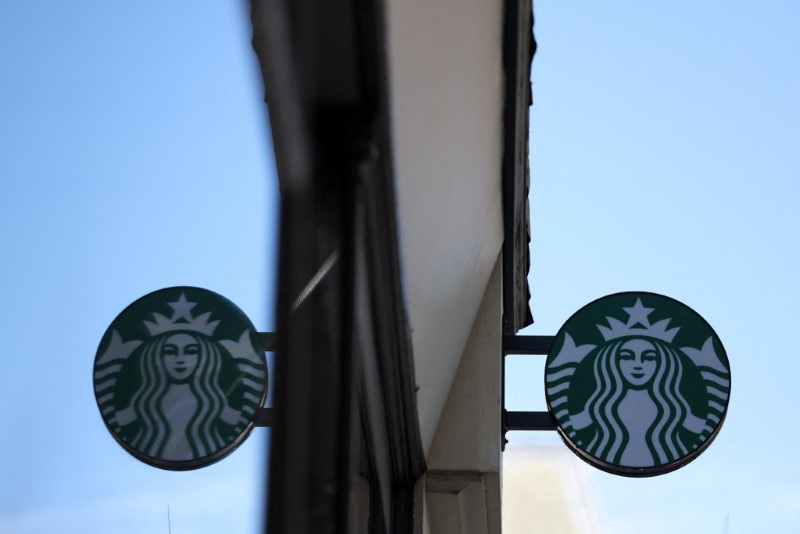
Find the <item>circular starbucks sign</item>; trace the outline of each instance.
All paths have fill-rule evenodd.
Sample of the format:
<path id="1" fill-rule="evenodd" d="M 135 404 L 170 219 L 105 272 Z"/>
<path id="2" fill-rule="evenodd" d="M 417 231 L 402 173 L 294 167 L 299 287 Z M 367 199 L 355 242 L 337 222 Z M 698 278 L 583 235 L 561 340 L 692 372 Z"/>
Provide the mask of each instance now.
<path id="1" fill-rule="evenodd" d="M 647 476 L 665 473 L 683 466 L 702 452 L 717 434 L 725 417 L 730 394 L 731 380 L 729 362 L 721 342 L 709 324 L 692 309 L 669 297 L 645 292 L 626 292 L 603 297 L 587 305 L 570 317 L 557 334 L 546 362 L 545 387 L 548 408 L 554 416 L 558 431 L 568 446 L 590 464 L 612 473 L 630 476 Z"/>
<path id="2" fill-rule="evenodd" d="M 94 387 L 97 403 L 106 426 L 117 441 L 135 457 L 153 466 L 174 470 L 188 470 L 206 466 L 229 454 L 248 436 L 253 427 L 254 414 L 265 400 L 267 389 L 267 370 L 264 353 L 260 348 L 257 333 L 250 321 L 232 302 L 208 290 L 191 287 L 175 287 L 152 292 L 129 305 L 110 325 L 99 346 L 94 365 Z"/>

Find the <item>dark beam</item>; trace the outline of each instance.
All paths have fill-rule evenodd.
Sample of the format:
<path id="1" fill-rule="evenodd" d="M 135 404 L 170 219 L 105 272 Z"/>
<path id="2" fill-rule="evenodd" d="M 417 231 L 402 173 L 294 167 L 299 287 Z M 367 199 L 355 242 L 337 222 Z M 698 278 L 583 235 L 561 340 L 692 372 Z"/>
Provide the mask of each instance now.
<path id="1" fill-rule="evenodd" d="M 281 193 L 281 228 L 278 285 L 277 336 L 259 335 L 263 350 L 274 350 L 274 420 L 271 435 L 267 527 L 268 532 L 339 534 L 351 531 L 354 524 L 353 503 L 357 496 L 356 475 L 366 473 L 370 487 L 370 523 L 375 532 L 411 532 L 414 482 L 426 469 L 417 420 L 415 386 L 409 329 L 405 314 L 396 225 L 387 64 L 384 2 L 373 0 L 302 0 L 251 0 L 253 46 L 259 56 L 267 99 Z M 339 259 L 299 307 L 293 304 L 332 254 Z M 358 462 L 362 450 L 367 462 Z"/>
<path id="2" fill-rule="evenodd" d="M 261 350 L 265 352 L 274 352 L 277 344 L 277 337 L 275 333 L 271 332 L 258 332 L 258 336 Z"/>
<path id="3" fill-rule="evenodd" d="M 554 336 L 504 336 L 504 354 L 509 355 L 513 354 L 518 355 L 548 355 L 554 340 Z"/>
<path id="4" fill-rule="evenodd" d="M 262 408 L 257 409 L 254 415 L 253 423 L 257 427 L 269 427 L 273 425 L 274 419 L 274 414 L 273 409 L 269 408 Z"/>
<path id="5" fill-rule="evenodd" d="M 514 430 L 545 431 L 556 430 L 556 424 L 551 412 L 507 411 L 505 414 L 505 430 L 509 431 Z"/>

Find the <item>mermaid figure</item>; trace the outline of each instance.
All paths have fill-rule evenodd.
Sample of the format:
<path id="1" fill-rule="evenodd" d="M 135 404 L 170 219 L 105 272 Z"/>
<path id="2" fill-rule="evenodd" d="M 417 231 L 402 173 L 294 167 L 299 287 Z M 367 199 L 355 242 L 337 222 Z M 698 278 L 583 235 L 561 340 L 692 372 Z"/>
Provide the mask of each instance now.
<path id="1" fill-rule="evenodd" d="M 209 321 L 210 312 L 193 317 L 191 310 L 195 303 L 188 302 L 182 293 L 178 301 L 167 303 L 175 310 L 171 318 L 152 312 L 153 321 L 143 321 L 150 336 L 147 340 L 123 342 L 118 332 L 113 330 L 108 348 L 98 360 L 95 377 L 99 405 L 114 433 L 128 446 L 146 456 L 164 461 L 181 462 L 211 456 L 228 445 L 231 436 L 239 435 L 250 422 L 256 408 L 261 404 L 266 372 L 255 350 L 248 331 L 243 332 L 239 340 L 215 339 L 214 333 L 220 321 Z M 127 395 L 121 396 L 116 384 L 123 374 L 127 377 L 137 377 Z M 232 380 L 232 370 L 238 370 L 237 378 Z"/>
<path id="2" fill-rule="evenodd" d="M 699 349 L 674 347 L 672 342 L 679 328 L 668 329 L 669 318 L 651 325 L 647 317 L 653 308 L 646 309 L 639 298 L 633 307 L 624 308 L 632 318 L 626 323 L 607 316 L 609 326 L 597 325 L 605 344 L 576 346 L 571 336 L 565 333 L 562 349 L 549 366 L 546 378 L 550 405 L 564 432 L 588 453 L 607 463 L 635 468 L 646 468 L 672 463 L 684 457 L 706 440 L 713 430 L 709 422 L 719 422 L 728 394 L 727 371 L 714 352 L 711 338 Z M 710 395 L 707 405 L 690 404 L 683 392 L 682 386 L 689 373 L 699 371 Z M 568 401 L 569 386 L 580 364 L 585 375 L 593 378 L 595 388 L 583 404 Z"/>
<path id="3" fill-rule="evenodd" d="M 144 347 L 139 363 L 141 375 L 144 379 L 141 386 L 133 396 L 129 407 L 118 412 L 115 419 L 119 425 L 125 426 L 137 420 L 141 421 L 141 428 L 129 444 L 152 457 L 179 461 L 205 456 L 223 447 L 224 443 L 216 425 L 218 419 L 232 426 L 243 425 L 247 422 L 240 412 L 230 407 L 220 385 L 221 355 L 214 343 L 196 332 L 176 332 L 162 335 L 153 339 Z"/>

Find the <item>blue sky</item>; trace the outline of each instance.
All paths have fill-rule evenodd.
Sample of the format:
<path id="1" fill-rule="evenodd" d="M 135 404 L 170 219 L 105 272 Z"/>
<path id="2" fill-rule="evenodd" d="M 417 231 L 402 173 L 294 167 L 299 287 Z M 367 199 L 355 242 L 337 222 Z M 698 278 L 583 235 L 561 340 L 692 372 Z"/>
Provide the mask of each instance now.
<path id="1" fill-rule="evenodd" d="M 91 388 L 91 367 L 98 342 L 110 322 L 127 304 L 155 289 L 176 285 L 206 286 L 236 302 L 261 330 L 271 330 L 277 195 L 265 108 L 247 15 L 240 2 L 7 2 L 0 4 L 0 142 L 2 322 L 8 344 L 0 386 L 6 403 L 0 411 L 0 533 L 167 532 L 166 507 L 170 506 L 173 533 L 252 532 L 259 526 L 265 429 L 258 429 L 240 449 L 214 467 L 183 474 L 158 471 L 133 459 L 113 441 L 99 418 Z M 610 532 L 721 532 L 729 516 L 729 533 L 800 530 L 800 461 L 796 458 L 799 353 L 792 343 L 798 297 L 798 130 L 800 123 L 800 42 L 796 30 L 800 7 L 796 2 L 626 2 L 592 3 L 535 2 L 537 51 L 531 136 L 532 304 L 536 323 L 527 334 L 553 334 L 576 309 L 603 295 L 628 289 L 666 293 L 694 308 L 712 324 L 726 346 L 733 373 L 729 417 L 714 444 L 697 460 L 675 473 L 646 480 L 623 480 L 578 463 L 590 479 Z M 509 408 L 543 410 L 542 360 L 514 356 Z M 560 445 L 555 434 L 514 433 L 511 448 L 529 443 Z"/>
<path id="2" fill-rule="evenodd" d="M 800 42 L 796 30 L 800 7 L 796 2 L 706 2 L 535 3 L 538 51 L 533 64 L 534 100 L 531 131 L 532 303 L 536 323 L 527 334 L 554 334 L 572 313 L 599 296 L 625 290 L 645 290 L 669 295 L 691 306 L 708 320 L 724 343 L 732 366 L 732 391 L 727 420 L 713 445 L 691 464 L 671 474 L 644 480 L 627 480 L 580 465 L 589 475 L 610 532 L 722 532 L 729 514 L 728 532 L 792 532 L 800 529 L 800 462 L 797 455 L 800 354 L 792 342 L 800 293 L 798 256 L 800 153 L 797 148 L 800 119 Z M 510 405 L 515 409 L 544 409 L 541 376 L 544 358 L 514 356 Z M 557 436 L 514 432 L 511 444 L 544 443 L 561 446 Z"/>
<path id="3" fill-rule="evenodd" d="M 258 65 L 250 45 L 249 19 L 240 2 L 4 2 L 0 7 L 0 64 L 4 73 L 0 94 L 1 247 L 4 253 L 0 281 L 4 298 L 0 319 L 9 342 L 0 381 L 5 406 L 0 410 L 0 533 L 168 532 L 167 505 L 174 533 L 253 532 L 259 527 L 266 429 L 256 429 L 243 446 L 219 464 L 190 473 L 163 472 L 138 462 L 115 443 L 101 421 L 92 393 L 91 370 L 98 343 L 109 322 L 133 300 L 156 289 L 177 285 L 204 286 L 233 300 L 261 330 L 272 330 L 274 239 L 277 193 Z"/>

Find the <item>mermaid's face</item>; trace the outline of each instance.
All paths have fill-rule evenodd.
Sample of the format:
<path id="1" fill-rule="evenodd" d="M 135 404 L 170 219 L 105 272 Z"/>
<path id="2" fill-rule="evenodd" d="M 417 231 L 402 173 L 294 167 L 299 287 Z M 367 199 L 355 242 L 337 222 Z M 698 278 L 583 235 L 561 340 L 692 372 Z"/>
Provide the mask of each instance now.
<path id="1" fill-rule="evenodd" d="M 655 347 L 651 342 L 644 339 L 633 339 L 626 342 L 620 347 L 618 352 L 619 366 L 621 373 L 630 385 L 636 388 L 640 388 L 646 385 L 652 378 L 655 373 L 657 366 L 657 357 L 658 353 Z"/>
<path id="2" fill-rule="evenodd" d="M 200 351 L 200 346 L 197 340 L 191 335 L 184 333 L 178 333 L 170 336 L 165 342 L 161 350 L 161 356 L 168 375 L 175 381 L 182 382 L 186 380 L 192 375 L 196 368 L 198 363 Z"/>

